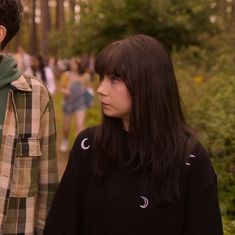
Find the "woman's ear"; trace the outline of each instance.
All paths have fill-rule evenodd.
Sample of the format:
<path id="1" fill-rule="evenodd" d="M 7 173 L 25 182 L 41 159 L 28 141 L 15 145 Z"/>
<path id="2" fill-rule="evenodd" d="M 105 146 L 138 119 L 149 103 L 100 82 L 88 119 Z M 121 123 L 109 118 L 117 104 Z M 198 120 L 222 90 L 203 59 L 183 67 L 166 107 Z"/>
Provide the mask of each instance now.
<path id="1" fill-rule="evenodd" d="M 0 45 L 2 43 L 6 36 L 7 32 L 6 28 L 2 25 L 0 25 Z"/>

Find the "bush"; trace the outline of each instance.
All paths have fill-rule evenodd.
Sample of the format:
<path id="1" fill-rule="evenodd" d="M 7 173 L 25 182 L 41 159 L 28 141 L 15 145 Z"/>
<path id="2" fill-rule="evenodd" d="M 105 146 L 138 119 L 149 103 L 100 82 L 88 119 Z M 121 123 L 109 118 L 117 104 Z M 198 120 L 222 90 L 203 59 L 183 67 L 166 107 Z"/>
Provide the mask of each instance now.
<path id="1" fill-rule="evenodd" d="M 197 132 L 201 140 L 209 151 L 212 158 L 212 163 L 217 173 L 218 179 L 220 203 L 223 218 L 225 235 L 230 235 L 235 234 L 235 134 L 235 68 L 234 64 L 235 56 L 231 47 L 229 51 L 229 44 L 223 41 L 224 46 L 217 45 L 213 49 L 213 42 L 209 48 L 201 48 L 193 46 L 183 51 L 173 53 L 173 60 L 175 64 L 176 75 L 178 79 L 183 101 L 187 111 L 186 116 L 190 124 Z"/>

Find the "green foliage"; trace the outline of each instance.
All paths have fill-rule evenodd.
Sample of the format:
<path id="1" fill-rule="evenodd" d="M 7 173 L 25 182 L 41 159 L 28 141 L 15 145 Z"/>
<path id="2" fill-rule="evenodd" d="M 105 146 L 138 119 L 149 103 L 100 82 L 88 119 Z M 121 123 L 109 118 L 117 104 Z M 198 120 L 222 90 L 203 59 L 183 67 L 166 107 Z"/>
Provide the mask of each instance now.
<path id="1" fill-rule="evenodd" d="M 50 33 L 50 46 L 51 50 L 55 56 L 56 55 L 59 58 L 67 58 L 76 55 L 80 52 L 78 48 L 76 37 L 77 39 L 77 25 L 70 23 L 71 24 L 67 24 L 63 31 L 58 31 L 52 30 Z"/>
<path id="2" fill-rule="evenodd" d="M 175 66 L 177 70 L 177 76 L 181 85 L 183 96 L 187 98 L 184 100 L 186 107 L 190 107 L 189 110 L 191 122 L 192 126 L 196 128 L 205 142 L 209 147 L 210 151 L 215 155 L 220 155 L 229 154 L 235 151 L 234 147 L 235 145 L 235 114 L 234 110 L 235 104 L 235 71 L 233 63 L 234 57 L 232 50 L 228 45 L 233 45 L 225 43 L 225 46 L 217 49 L 218 44 L 212 49 L 201 49 L 198 47 L 191 47 L 179 54 L 174 55 Z M 197 76 L 201 77 L 201 82 L 195 81 Z M 211 47 L 214 46 L 212 42 Z"/>
<path id="3" fill-rule="evenodd" d="M 155 0 L 93 0 L 89 1 L 81 1 L 80 22 L 72 26 L 69 22 L 66 28 L 61 34 L 56 36 L 57 42 L 63 41 L 70 45 L 72 50 L 66 51 L 71 54 L 80 52 L 91 53 L 95 53 L 112 41 L 122 38 L 126 36 L 141 33 L 150 35 L 159 38 L 170 50 L 172 47 L 179 48 L 186 47 L 190 45 L 199 45 L 203 43 L 202 38 L 206 39 L 216 31 L 215 25 L 210 22 L 209 17 L 213 12 L 210 6 L 210 1 L 204 1 L 200 0 L 195 3 L 193 1 Z M 64 50 L 59 45 L 66 45 L 58 42 L 58 50 Z M 73 42 L 68 43 L 69 39 Z M 72 28 L 69 33 L 69 28 Z"/>
<path id="4" fill-rule="evenodd" d="M 98 99 L 97 95 L 96 97 L 95 95 L 95 99 L 94 99 L 92 107 L 88 109 L 87 114 L 86 121 L 85 123 L 87 127 L 93 126 L 98 124 L 99 122 L 100 124 L 101 116 L 101 112 L 100 105 Z"/>
<path id="5" fill-rule="evenodd" d="M 234 40 L 234 35 L 226 33 L 210 39 L 207 43 L 206 47 L 202 48 L 195 46 L 190 46 L 188 49 L 173 53 L 173 58 L 181 92 L 186 109 L 189 123 L 197 132 L 201 140 L 206 146 L 210 153 L 218 178 L 220 204 L 223 216 L 224 226 L 224 233 L 227 235 L 235 234 L 235 134 L 235 74 L 233 44 L 230 42 Z"/>
<path id="6" fill-rule="evenodd" d="M 228 219 L 225 217 L 224 217 L 223 221 L 224 231 L 224 235 L 231 235 L 235 234 L 235 220 L 232 220 L 232 221 Z"/>

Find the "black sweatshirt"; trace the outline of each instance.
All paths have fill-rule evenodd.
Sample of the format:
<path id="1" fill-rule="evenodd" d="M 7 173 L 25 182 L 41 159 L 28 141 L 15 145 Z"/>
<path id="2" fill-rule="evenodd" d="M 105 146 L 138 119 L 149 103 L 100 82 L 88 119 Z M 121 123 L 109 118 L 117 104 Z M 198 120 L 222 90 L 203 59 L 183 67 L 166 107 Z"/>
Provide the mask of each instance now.
<path id="1" fill-rule="evenodd" d="M 172 203 L 159 205 L 153 198 L 151 193 L 143 193 L 140 188 L 140 174 L 131 172 L 126 168 L 113 164 L 107 175 L 100 182 L 94 174 L 92 164 L 94 156 L 93 152 L 92 133 L 91 129 L 87 129 L 78 136 L 70 153 L 69 161 L 56 194 L 52 207 L 49 213 L 44 233 L 44 235 L 223 235 L 220 211 L 218 203 L 217 182 L 216 177 L 207 153 L 199 143 L 184 163 L 183 169 L 182 186 L 185 195 L 180 199 Z"/>

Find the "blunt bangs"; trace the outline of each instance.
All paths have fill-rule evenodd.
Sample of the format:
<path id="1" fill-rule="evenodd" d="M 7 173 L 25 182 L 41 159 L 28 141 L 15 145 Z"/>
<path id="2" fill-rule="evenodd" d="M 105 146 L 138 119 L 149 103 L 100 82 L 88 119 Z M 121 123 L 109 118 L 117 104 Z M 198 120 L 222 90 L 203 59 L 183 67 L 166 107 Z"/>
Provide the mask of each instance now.
<path id="1" fill-rule="evenodd" d="M 121 80 L 125 81 L 126 79 L 126 72 L 125 65 L 127 58 L 125 54 L 124 46 L 122 42 L 118 41 L 106 47 L 99 53 L 96 59 L 95 66 L 95 72 L 101 76 L 107 75 L 111 75 L 112 74 L 120 78 Z"/>

